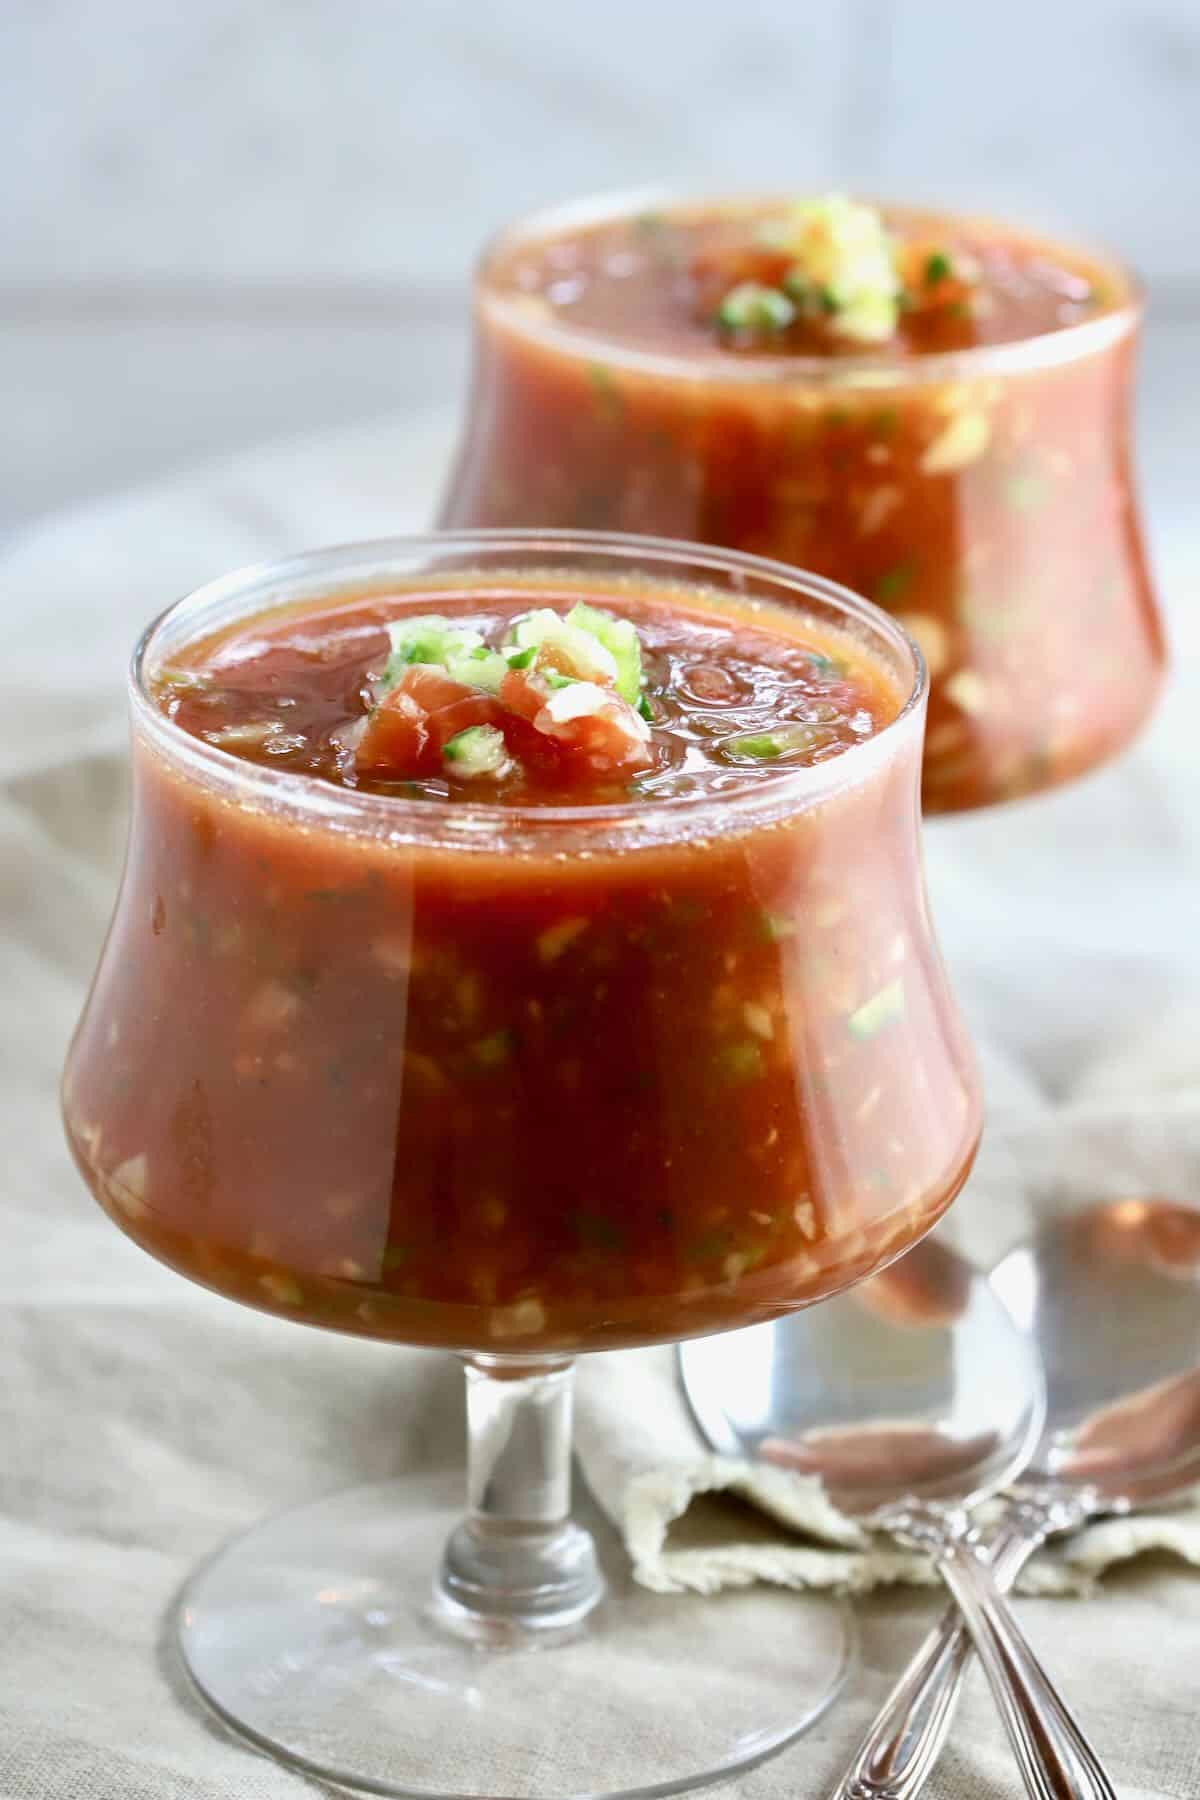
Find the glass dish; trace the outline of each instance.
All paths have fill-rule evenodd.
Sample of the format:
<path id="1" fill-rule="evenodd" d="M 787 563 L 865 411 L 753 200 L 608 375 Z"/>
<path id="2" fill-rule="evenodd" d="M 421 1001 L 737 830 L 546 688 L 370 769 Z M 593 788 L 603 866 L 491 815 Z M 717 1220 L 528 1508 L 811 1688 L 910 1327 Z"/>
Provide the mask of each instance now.
<path id="1" fill-rule="evenodd" d="M 976 1075 L 931 932 L 920 871 L 917 793 L 926 684 L 919 654 L 892 620 L 832 584 L 752 557 L 598 534 L 450 534 L 322 552 L 228 576 L 171 608 L 141 639 L 130 675 L 134 784 L 129 852 L 116 912 L 63 1078 L 66 1131 L 84 1179 L 117 1224 L 149 1252 L 210 1289 L 282 1317 L 375 1339 L 456 1351 L 466 1364 L 469 1462 L 466 1518 L 440 1483 L 416 1478 L 326 1499 L 255 1527 L 193 1576 L 180 1608 L 182 1654 L 202 1693 L 251 1740 L 301 1768 L 374 1793 L 542 1793 L 538 1746 L 556 1742 L 579 1792 L 665 1792 L 721 1778 L 784 1745 L 825 1707 L 845 1672 L 845 1619 L 831 1601 L 788 1599 L 769 1680 L 736 1627 L 740 1601 L 652 1600 L 632 1587 L 604 1522 L 570 1517 L 571 1356 L 585 1350 L 654 1345 L 761 1321 L 833 1294 L 894 1260 L 932 1226 L 967 1178 L 981 1121 Z M 548 574 L 756 603 L 760 622 L 782 603 L 855 638 L 894 672 L 908 697 L 897 719 L 837 757 L 728 794 L 589 807 L 502 807 L 363 794 L 240 760 L 178 729 L 147 685 L 181 647 L 264 610 L 330 594 L 534 582 Z M 506 1006 L 512 1061 L 474 1051 L 499 1040 L 489 1007 Z M 644 1678 L 680 1662 L 673 1706 Z M 753 1045 L 729 1037 L 728 1009 L 755 1022 Z M 550 1036 L 540 1026 L 554 997 L 570 999 Z M 435 1056 L 452 1020 L 460 1050 Z"/>
<path id="2" fill-rule="evenodd" d="M 1162 632 L 1145 557 L 1132 472 L 1131 395 L 1142 300 L 1135 278 L 1118 264 L 982 221 L 892 207 L 884 215 L 899 227 L 992 232 L 1033 253 L 1091 270 L 1109 298 L 1095 317 L 1014 341 L 901 357 L 880 349 L 828 356 L 645 345 L 620 331 L 576 324 L 531 288 L 546 243 L 561 244 L 561 281 L 578 280 L 567 254 L 599 229 L 626 231 L 616 250 L 633 276 L 663 254 L 664 229 L 712 208 L 734 215 L 774 204 L 762 198 L 703 203 L 653 192 L 584 202 L 515 224 L 485 251 L 476 280 L 474 373 L 462 439 L 438 520 L 445 527 L 541 526 L 660 533 L 771 556 L 838 581 L 894 613 L 921 645 L 932 676 L 923 786 L 926 812 L 956 812 L 1038 791 L 1077 777 L 1119 752 L 1154 708 L 1165 662 Z"/>

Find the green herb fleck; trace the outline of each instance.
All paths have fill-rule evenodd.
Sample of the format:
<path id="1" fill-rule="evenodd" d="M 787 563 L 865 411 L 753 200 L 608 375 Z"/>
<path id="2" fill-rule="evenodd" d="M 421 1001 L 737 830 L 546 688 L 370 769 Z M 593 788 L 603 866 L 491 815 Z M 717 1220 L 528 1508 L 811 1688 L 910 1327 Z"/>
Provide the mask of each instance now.
<path id="1" fill-rule="evenodd" d="M 508 1062 L 513 1052 L 515 1040 L 512 1032 L 504 1027 L 477 1041 L 471 1046 L 470 1055 L 477 1067 L 490 1070 L 500 1067 Z"/>
<path id="2" fill-rule="evenodd" d="M 854 1037 L 863 1040 L 871 1038 L 887 1024 L 903 1014 L 904 1010 L 903 979 L 898 978 L 881 989 L 849 1016 L 847 1021 L 849 1030 Z"/>
<path id="3" fill-rule="evenodd" d="M 637 701 L 637 710 L 643 719 L 649 723 L 653 723 L 654 717 L 653 710 L 647 695 L 643 693 Z"/>
<path id="4" fill-rule="evenodd" d="M 702 1233 L 688 1245 L 686 1253 L 689 1261 L 701 1263 L 711 1262 L 727 1254 L 733 1241 L 731 1232 L 727 1229 L 715 1228 Z"/>
<path id="5" fill-rule="evenodd" d="M 939 250 L 931 253 L 927 256 L 924 267 L 924 282 L 927 287 L 932 287 L 952 276 L 953 266 L 948 253 Z"/>
<path id="6" fill-rule="evenodd" d="M 611 420 L 621 419 L 624 412 L 624 397 L 613 373 L 605 364 L 594 361 L 588 364 L 588 375 L 599 410 Z"/>
<path id="7" fill-rule="evenodd" d="M 795 921 L 787 915 L 775 913 L 764 909 L 756 915 L 756 935 L 769 942 L 779 942 L 793 937 L 797 934 Z"/>
<path id="8" fill-rule="evenodd" d="M 526 648 L 506 652 L 506 659 L 511 670 L 521 670 L 531 665 L 537 655 L 538 645 L 532 645 Z"/>
<path id="9" fill-rule="evenodd" d="M 1005 484 L 1006 498 L 1015 511 L 1026 513 L 1037 512 L 1044 504 L 1050 495 L 1050 484 L 1045 477 L 1032 471 L 1022 471 L 1010 477 Z"/>
<path id="10" fill-rule="evenodd" d="M 757 1042 L 749 1040 L 722 1046 L 717 1055 L 717 1066 L 722 1075 L 733 1082 L 747 1082 L 762 1076 L 764 1066 L 761 1047 Z"/>
<path id="11" fill-rule="evenodd" d="M 909 591 L 915 574 L 915 564 L 911 559 L 897 564 L 880 576 L 873 585 L 872 596 L 878 603 L 887 606 L 901 599 Z"/>
<path id="12" fill-rule="evenodd" d="M 782 290 L 751 281 L 738 283 L 724 298 L 717 311 L 716 322 L 723 331 L 773 334 L 785 330 L 795 319 L 796 307 Z"/>
<path id="13" fill-rule="evenodd" d="M 602 1215 L 580 1214 L 574 1220 L 574 1229 L 581 1244 L 587 1248 L 612 1253 L 621 1251 L 624 1246 L 623 1234 L 612 1221 Z"/>
<path id="14" fill-rule="evenodd" d="M 811 665 L 815 672 L 823 676 L 840 678 L 848 674 L 847 665 L 841 661 L 820 653 L 811 653 L 809 659 Z"/>

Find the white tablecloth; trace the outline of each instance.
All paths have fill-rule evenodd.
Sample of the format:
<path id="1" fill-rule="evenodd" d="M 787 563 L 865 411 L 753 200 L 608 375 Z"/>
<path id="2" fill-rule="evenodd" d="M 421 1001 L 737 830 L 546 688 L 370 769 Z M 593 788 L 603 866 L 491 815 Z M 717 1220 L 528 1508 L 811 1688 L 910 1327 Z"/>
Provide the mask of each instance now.
<path id="1" fill-rule="evenodd" d="M 209 1724 L 179 1679 L 163 1640 L 164 1609 L 189 1565 L 227 1533 L 269 1510 L 336 1485 L 455 1461 L 458 1423 L 437 1360 L 306 1332 L 235 1309 L 159 1269 L 112 1230 L 85 1195 L 62 1147 L 55 1102 L 56 1079 L 111 901 L 123 833 L 124 663 L 136 630 L 167 601 L 227 567 L 311 545 L 415 529 L 426 519 L 449 442 L 444 419 L 401 422 L 259 453 L 43 524 L 9 546 L 0 570 L 0 1042 L 4 1147 L 0 1451 L 0 1796 L 297 1796 L 310 1785 L 232 1744 Z M 1158 546 L 1177 647 L 1176 681 L 1152 731 L 1120 765 L 1055 797 L 930 828 L 927 860 L 943 945 L 983 1054 L 990 1127 L 977 1173 L 955 1212 L 959 1239 L 987 1262 L 1049 1208 L 1152 1189 L 1200 1202 L 1200 632 L 1200 541 L 1181 529 Z M 1168 1547 L 1108 1574 L 1096 1600 L 1027 1600 L 1023 1616 L 1106 1755 L 1123 1796 L 1180 1797 L 1200 1791 L 1195 1673 L 1200 1664 L 1200 1581 L 1179 1557 L 1200 1554 L 1200 1532 L 1182 1514 L 1150 1533 Z M 644 1577 L 709 1587 L 756 1570 L 794 1580 L 848 1579 L 863 1587 L 892 1568 L 850 1547 L 842 1556 L 696 1508 L 664 1546 L 661 1529 L 702 1462 L 652 1356 L 628 1362 L 622 1402 L 602 1358 L 583 1370 L 579 1444 L 590 1479 L 608 1509 L 632 1528 Z M 936 1603 L 907 1585 L 862 1600 L 865 1674 L 808 1739 L 741 1784 L 747 1796 L 819 1792 L 828 1784 Z M 930 1796 L 1016 1792 L 1009 1755 L 982 1683 L 975 1681 Z M 1068 1564 L 1043 1564 L 1043 1585 L 1060 1586 L 1142 1546 L 1116 1527 Z M 787 1595 L 765 1586 L 754 1597 L 766 1642 Z M 643 1395 L 642 1427 L 624 1415 L 630 1393 Z M 644 1478 L 675 1447 L 658 1489 Z"/>

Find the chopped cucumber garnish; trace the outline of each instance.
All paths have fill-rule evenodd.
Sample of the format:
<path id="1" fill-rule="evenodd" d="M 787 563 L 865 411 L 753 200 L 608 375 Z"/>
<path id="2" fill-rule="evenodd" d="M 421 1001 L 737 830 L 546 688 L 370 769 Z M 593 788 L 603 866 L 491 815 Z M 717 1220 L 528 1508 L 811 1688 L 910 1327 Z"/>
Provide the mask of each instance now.
<path id="1" fill-rule="evenodd" d="M 904 1013 L 903 979 L 896 979 L 880 990 L 850 1015 L 847 1022 L 851 1034 L 859 1039 L 870 1039 L 885 1025 Z"/>
<path id="2" fill-rule="evenodd" d="M 448 667 L 452 658 L 461 661 L 476 649 L 485 648 L 481 634 L 471 629 L 452 626 L 449 620 L 439 615 L 424 615 L 391 622 L 387 628 L 392 649 L 381 681 L 384 693 L 399 680 L 406 666 L 419 663 Z"/>
<path id="3" fill-rule="evenodd" d="M 492 694 L 498 694 L 502 682 L 509 669 L 509 664 L 502 655 L 480 645 L 463 654 L 451 653 L 446 663 L 447 673 L 454 679 Z"/>
<path id="4" fill-rule="evenodd" d="M 800 722 L 788 722 L 766 732 L 745 734 L 726 739 L 721 747 L 723 754 L 734 759 L 771 760 L 808 749 L 814 739 L 812 729 Z"/>
<path id="5" fill-rule="evenodd" d="M 442 749 L 443 758 L 456 776 L 469 779 L 478 778 L 500 779 L 512 770 L 513 762 L 507 751 L 504 736 L 497 727 L 485 724 L 467 728 L 449 739 Z"/>
<path id="6" fill-rule="evenodd" d="M 805 311 L 827 315 L 832 333 L 867 343 L 884 342 L 895 331 L 900 287 L 892 242 L 879 211 L 836 192 L 794 203 L 784 216 L 766 223 L 761 232 L 764 241 L 794 258 L 784 282 L 789 294 L 801 302 Z"/>
<path id="7" fill-rule="evenodd" d="M 773 759 L 781 754 L 784 747 L 781 737 L 774 733 L 749 734 L 732 740 L 730 747 L 739 754 L 759 759 Z"/>
<path id="8" fill-rule="evenodd" d="M 549 609 L 539 609 L 516 621 L 510 635 L 510 642 L 519 650 L 533 649 L 534 653 L 543 648 L 559 651 L 582 680 L 616 683 L 618 673 L 616 661 L 610 650 L 592 633 Z"/>
<path id="9" fill-rule="evenodd" d="M 641 694 L 643 679 L 640 639 L 632 622 L 606 613 L 583 602 L 578 602 L 567 616 L 567 623 L 590 635 L 610 654 L 616 666 L 616 687 L 621 697 L 632 704 L 636 704 Z"/>
<path id="10" fill-rule="evenodd" d="M 726 294 L 717 311 L 717 323 L 725 331 L 781 332 L 794 322 L 797 308 L 785 292 L 754 281 L 744 281 L 736 285 Z"/>

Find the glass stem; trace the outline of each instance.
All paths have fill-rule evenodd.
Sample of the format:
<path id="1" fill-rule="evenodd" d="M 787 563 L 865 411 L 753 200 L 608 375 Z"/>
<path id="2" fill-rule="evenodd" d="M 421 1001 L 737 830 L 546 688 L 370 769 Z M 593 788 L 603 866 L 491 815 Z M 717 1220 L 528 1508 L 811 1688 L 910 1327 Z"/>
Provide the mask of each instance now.
<path id="1" fill-rule="evenodd" d="M 479 1356 L 466 1358 L 468 1450 L 468 1515 L 449 1538 L 435 1585 L 435 1615 L 455 1631 L 493 1643 L 543 1642 L 555 1633 L 573 1633 L 604 1593 L 592 1537 L 570 1519 L 573 1366 L 571 1361 Z"/>

